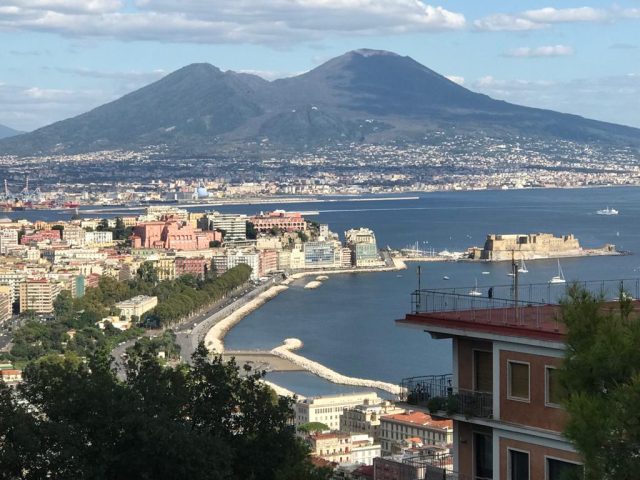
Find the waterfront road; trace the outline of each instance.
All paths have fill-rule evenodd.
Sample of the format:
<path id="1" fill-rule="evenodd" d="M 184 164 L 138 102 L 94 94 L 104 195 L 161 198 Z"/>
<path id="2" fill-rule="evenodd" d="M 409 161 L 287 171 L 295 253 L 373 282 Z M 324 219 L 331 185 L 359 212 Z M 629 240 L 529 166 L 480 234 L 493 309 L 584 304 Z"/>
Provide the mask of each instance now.
<path id="1" fill-rule="evenodd" d="M 272 286 L 278 284 L 281 280 L 281 276 L 272 277 L 256 286 L 254 283 L 248 283 L 240 287 L 223 299 L 201 312 L 192 315 L 170 328 L 176 333 L 176 341 L 181 348 L 181 360 L 190 364 L 192 355 L 198 344 L 205 336 L 211 327 L 237 309 L 241 307 Z M 111 353 L 114 359 L 115 367 L 120 378 L 124 378 L 124 368 L 125 362 L 123 356 L 127 349 L 135 344 L 137 338 L 121 343 L 114 348 Z M 147 330 L 143 336 L 154 337 L 161 334 L 163 330 Z"/>

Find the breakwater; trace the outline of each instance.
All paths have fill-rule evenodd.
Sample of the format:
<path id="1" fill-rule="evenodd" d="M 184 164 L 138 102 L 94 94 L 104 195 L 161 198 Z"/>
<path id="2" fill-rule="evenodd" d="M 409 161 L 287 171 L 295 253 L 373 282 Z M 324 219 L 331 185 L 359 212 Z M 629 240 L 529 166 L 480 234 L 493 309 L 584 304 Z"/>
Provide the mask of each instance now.
<path id="1" fill-rule="evenodd" d="M 286 285 L 276 285 L 263 292 L 253 299 L 243 305 L 213 326 L 207 333 L 204 339 L 205 345 L 211 352 L 220 353 L 224 351 L 223 339 L 225 334 L 235 325 L 239 322 L 246 316 L 253 311 L 288 288 Z"/>
<path id="2" fill-rule="evenodd" d="M 319 363 L 297 354 L 293 352 L 303 347 L 303 342 L 296 338 L 287 338 L 282 345 L 271 350 L 272 354 L 287 360 L 318 376 L 326 379 L 334 383 L 348 385 L 378 389 L 386 391 L 395 395 L 400 395 L 402 391 L 401 387 L 392 383 L 346 376 L 334 371 Z"/>

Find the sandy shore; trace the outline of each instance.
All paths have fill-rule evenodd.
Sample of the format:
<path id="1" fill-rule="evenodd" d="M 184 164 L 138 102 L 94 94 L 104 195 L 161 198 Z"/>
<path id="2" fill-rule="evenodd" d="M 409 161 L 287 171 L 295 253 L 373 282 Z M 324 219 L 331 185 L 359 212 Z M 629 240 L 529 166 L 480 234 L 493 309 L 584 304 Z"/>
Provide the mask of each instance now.
<path id="1" fill-rule="evenodd" d="M 222 353 L 224 350 L 223 339 L 226 333 L 234 326 L 250 313 L 288 288 L 286 285 L 277 285 L 270 288 L 242 306 L 212 327 L 206 335 L 204 341 L 206 346 L 211 352 Z"/>
<path id="2" fill-rule="evenodd" d="M 401 394 L 401 387 L 397 385 L 380 381 L 346 376 L 332 370 L 317 362 L 313 361 L 293 352 L 299 349 L 303 346 L 303 342 L 296 338 L 287 338 L 282 345 L 271 350 L 273 354 L 290 361 L 298 365 L 308 371 L 322 378 L 324 378 L 334 383 L 348 385 L 378 389 L 386 391 L 396 395 Z"/>

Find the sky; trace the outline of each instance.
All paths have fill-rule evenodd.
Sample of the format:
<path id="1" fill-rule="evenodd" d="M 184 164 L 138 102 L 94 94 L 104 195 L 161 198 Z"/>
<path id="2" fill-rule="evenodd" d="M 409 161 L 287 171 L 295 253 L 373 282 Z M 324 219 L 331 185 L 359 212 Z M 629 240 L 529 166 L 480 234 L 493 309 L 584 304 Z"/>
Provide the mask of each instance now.
<path id="1" fill-rule="evenodd" d="M 557 1 L 455 0 L 430 3 L 417 0 L 0 0 L 0 124 L 27 131 L 79 114 L 124 95 L 192 62 L 208 62 L 222 69 L 255 73 L 269 80 L 303 73 L 338 55 L 359 48 L 383 49 L 406 55 L 474 91 L 514 103 L 570 113 L 640 128 L 640 0 L 596 1 Z"/>

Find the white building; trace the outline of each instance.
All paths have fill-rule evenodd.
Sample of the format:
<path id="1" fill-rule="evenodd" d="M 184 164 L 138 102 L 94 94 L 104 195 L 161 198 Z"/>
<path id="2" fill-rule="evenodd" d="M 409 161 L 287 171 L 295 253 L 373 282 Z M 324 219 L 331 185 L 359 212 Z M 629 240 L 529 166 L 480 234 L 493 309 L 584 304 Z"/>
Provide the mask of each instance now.
<path id="1" fill-rule="evenodd" d="M 14 229 L 0 229 L 0 254 L 5 255 L 7 254 L 7 249 L 18 245 L 18 230 Z"/>
<path id="2" fill-rule="evenodd" d="M 405 444 L 407 439 L 419 439 L 423 445 L 447 446 L 453 442 L 453 424 L 452 420 L 434 420 L 426 413 L 414 411 L 408 411 L 401 414 L 394 414 L 382 416 L 380 422 L 379 436 L 381 441 L 383 454 L 387 454 L 398 453 Z"/>
<path id="3" fill-rule="evenodd" d="M 113 233 L 110 231 L 95 231 L 91 232 L 85 232 L 85 244 L 92 246 L 108 246 L 113 244 Z"/>
<path id="4" fill-rule="evenodd" d="M 223 214 L 216 211 L 206 212 L 206 213 L 200 226 L 205 230 L 221 230 L 225 232 L 224 240 L 227 241 L 246 240 L 246 231 L 248 218 L 247 215 L 241 214 Z"/>
<path id="5" fill-rule="evenodd" d="M 349 409 L 345 410 L 340 419 L 340 431 L 350 433 L 361 433 L 366 434 L 372 437 L 377 441 L 379 440 L 379 433 L 381 418 L 384 415 L 404 413 L 404 409 L 397 407 L 392 403 L 388 401 L 384 401 L 379 404 L 371 404 L 359 405 Z"/>
<path id="6" fill-rule="evenodd" d="M 259 276 L 259 254 L 256 252 L 244 252 L 240 250 L 228 250 L 226 256 L 227 266 L 227 270 L 239 265 L 244 264 L 248 265 L 252 270 L 250 278 L 253 280 L 258 280 Z"/>
<path id="7" fill-rule="evenodd" d="M 158 303 L 158 297 L 152 296 L 139 295 L 128 300 L 116 303 L 114 306 L 120 310 L 120 316 L 125 318 L 126 320 L 130 320 L 134 316 L 141 318 L 144 313 L 153 309 Z"/>
<path id="8" fill-rule="evenodd" d="M 78 246 L 83 246 L 85 243 L 85 236 L 87 232 L 79 225 L 66 225 L 62 232 L 64 240 L 71 245 Z"/>
<path id="9" fill-rule="evenodd" d="M 312 422 L 319 422 L 327 425 L 331 431 L 340 429 L 340 418 L 344 411 L 364 404 L 378 404 L 382 401 L 375 392 L 357 392 L 359 393 L 346 394 L 308 398 L 298 401 L 295 406 L 295 425 L 301 425 Z"/>
<path id="10" fill-rule="evenodd" d="M 373 438 L 365 434 L 357 434 L 353 435 L 340 432 L 332 432 L 330 433 L 322 433 L 310 436 L 309 439 L 311 446 L 312 454 L 328 461 L 343 464 L 356 464 L 373 465 L 373 459 L 381 455 L 381 445 L 375 443 Z"/>

